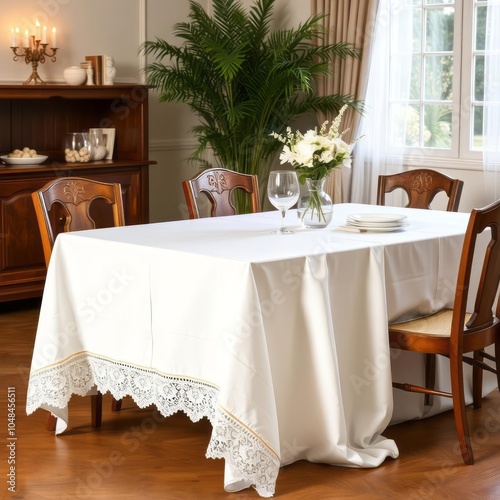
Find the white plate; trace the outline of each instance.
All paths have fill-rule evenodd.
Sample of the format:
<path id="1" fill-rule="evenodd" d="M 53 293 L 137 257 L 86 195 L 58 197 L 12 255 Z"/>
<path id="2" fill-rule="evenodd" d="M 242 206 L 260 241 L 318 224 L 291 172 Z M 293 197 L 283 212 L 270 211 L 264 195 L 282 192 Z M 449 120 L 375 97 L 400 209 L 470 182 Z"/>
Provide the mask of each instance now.
<path id="1" fill-rule="evenodd" d="M 379 213 L 365 213 L 363 214 L 352 214 L 347 217 L 347 219 L 358 223 L 369 223 L 371 224 L 376 223 L 380 224 L 397 223 L 401 223 L 408 218 L 404 215 L 399 214 Z"/>
<path id="2" fill-rule="evenodd" d="M 339 229 L 344 230 L 356 232 L 392 232 L 397 231 L 401 229 L 407 225 L 407 224 L 397 226 L 387 227 L 381 227 L 369 226 L 371 227 L 363 226 L 355 226 L 348 224 L 343 226 L 338 226 Z"/>
<path id="3" fill-rule="evenodd" d="M 348 219 L 346 222 L 349 226 L 350 225 L 358 227 L 380 227 L 378 228 L 387 227 L 400 227 L 406 224 L 406 222 L 390 222 L 386 223 L 378 222 L 361 222 L 353 221 Z"/>
<path id="4" fill-rule="evenodd" d="M 6 155 L 4 156 L 0 156 L 0 158 L 4 163 L 14 165 L 34 165 L 39 164 L 45 161 L 49 157 L 42 155 L 37 155 L 36 157 L 26 158 L 13 158 Z"/>

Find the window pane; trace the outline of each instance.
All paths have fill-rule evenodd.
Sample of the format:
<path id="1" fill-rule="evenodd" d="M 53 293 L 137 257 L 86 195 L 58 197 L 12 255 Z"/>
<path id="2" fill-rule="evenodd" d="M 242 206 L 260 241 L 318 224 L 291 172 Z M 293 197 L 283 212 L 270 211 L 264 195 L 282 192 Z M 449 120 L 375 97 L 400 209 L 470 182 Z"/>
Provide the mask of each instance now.
<path id="1" fill-rule="evenodd" d="M 476 56 L 474 66 L 475 71 L 474 78 L 474 89 L 473 93 L 475 101 L 484 101 L 484 56 Z"/>
<path id="2" fill-rule="evenodd" d="M 413 93 L 416 92 L 416 97 L 411 97 L 413 99 L 420 99 L 420 57 L 413 58 L 407 55 L 402 55 L 400 56 L 393 56 L 391 59 L 390 84 L 390 93 L 393 100 L 407 100 L 409 96 L 408 91 L 413 96 Z M 407 73 L 411 70 L 411 82 L 408 81 Z M 410 83 L 410 89 L 408 89 L 408 84 Z"/>
<path id="3" fill-rule="evenodd" d="M 428 104 L 424 106 L 424 146 L 437 148 L 448 149 L 451 147 L 451 136 L 452 128 L 451 123 L 452 115 L 451 106 L 445 105 L 430 105 Z"/>
<path id="4" fill-rule="evenodd" d="M 476 27 L 475 50 L 484 50 L 485 48 L 486 23 L 487 6 L 478 6 L 476 10 Z"/>
<path id="5" fill-rule="evenodd" d="M 408 5 L 408 0 L 389 0 L 390 8 L 394 11 L 402 8 L 406 8 L 410 5 Z M 413 6 L 417 6 L 421 5 L 422 1 L 423 0 L 412 0 L 412 4 Z"/>
<path id="6" fill-rule="evenodd" d="M 420 123 L 418 111 L 418 105 L 408 106 L 400 104 L 394 104 L 391 108 L 391 118 L 390 122 L 391 126 L 391 145 L 399 147 L 405 146 L 418 147 L 420 144 L 419 137 Z"/>
<path id="7" fill-rule="evenodd" d="M 439 149 L 439 155 L 450 158 L 477 158 L 482 147 L 482 127 L 483 103 L 486 96 L 484 85 L 485 47 L 485 34 L 488 0 L 390 0 L 392 28 L 391 37 L 390 104 L 391 136 L 394 146 L 422 149 Z M 469 140 L 460 141 L 461 137 Z"/>
<path id="8" fill-rule="evenodd" d="M 455 3 L 454 0 L 425 0 L 426 5 L 436 5 L 449 4 L 453 4 Z"/>
<path id="9" fill-rule="evenodd" d="M 422 59 L 420 55 L 414 55 L 412 58 L 412 69 L 410 85 L 410 100 L 421 100 L 421 61 Z"/>
<path id="10" fill-rule="evenodd" d="M 452 95 L 453 60 L 453 56 L 425 56 L 425 99 L 440 100 L 452 100 Z"/>
<path id="11" fill-rule="evenodd" d="M 473 128 L 472 149 L 478 150 L 482 150 L 483 146 L 483 106 L 473 106 L 473 115 L 474 119 Z"/>
<path id="12" fill-rule="evenodd" d="M 422 9 L 413 9 L 412 25 L 413 31 L 413 51 L 421 53 L 422 49 Z"/>
<path id="13" fill-rule="evenodd" d="M 434 52 L 453 51 L 454 21 L 454 8 L 450 7 L 443 8 L 427 9 L 426 14 L 426 50 Z"/>
<path id="14" fill-rule="evenodd" d="M 410 43 L 417 44 L 416 50 L 420 51 L 421 47 L 418 41 L 421 37 L 418 18 L 418 13 L 416 20 L 413 16 L 414 12 L 412 9 L 404 8 L 399 9 L 394 9 L 391 16 L 390 35 L 391 53 L 407 53 L 411 51 Z M 414 33 L 409 32 L 409 27 L 413 24 Z M 413 36 L 416 40 L 411 41 L 410 36 Z"/>

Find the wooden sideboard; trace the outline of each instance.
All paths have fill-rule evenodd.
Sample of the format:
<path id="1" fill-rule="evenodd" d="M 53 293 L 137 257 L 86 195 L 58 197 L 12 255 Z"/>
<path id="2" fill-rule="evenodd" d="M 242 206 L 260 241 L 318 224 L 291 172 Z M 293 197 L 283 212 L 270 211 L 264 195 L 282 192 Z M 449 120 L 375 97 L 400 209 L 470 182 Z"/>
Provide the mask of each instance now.
<path id="1" fill-rule="evenodd" d="M 148 180 L 149 165 L 155 162 L 148 161 L 148 87 L 143 85 L 85 86 L 51 85 L 0 85 L 0 154 L 7 154 L 15 148 L 30 147 L 49 158 L 43 164 L 31 166 L 16 166 L 0 164 L 0 302 L 40 296 L 43 290 L 46 272 L 41 241 L 31 197 L 31 193 L 44 185 L 52 179 L 63 176 L 80 176 L 108 182 L 117 182 L 121 183 L 124 200 L 126 224 L 148 223 L 149 217 Z M 67 132 L 83 132 L 90 128 L 115 128 L 114 159 L 72 164 L 64 162 L 64 143 Z"/>

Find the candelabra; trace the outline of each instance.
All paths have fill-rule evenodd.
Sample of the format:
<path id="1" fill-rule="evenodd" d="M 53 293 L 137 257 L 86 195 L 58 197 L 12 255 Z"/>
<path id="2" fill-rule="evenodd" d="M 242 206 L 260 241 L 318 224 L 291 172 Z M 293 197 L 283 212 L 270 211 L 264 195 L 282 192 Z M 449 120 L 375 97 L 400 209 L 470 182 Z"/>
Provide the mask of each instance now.
<path id="1" fill-rule="evenodd" d="M 29 45 L 24 47 L 24 53 L 18 53 L 19 46 L 10 47 L 14 53 L 14 61 L 18 61 L 19 58 L 25 58 L 25 64 L 32 64 L 32 72 L 30 76 L 23 84 L 31 83 L 45 85 L 46 83 L 39 77 L 37 70 L 39 63 L 44 64 L 47 56 L 53 62 L 57 61 L 55 56 L 58 48 L 54 47 L 51 48 L 52 54 L 48 54 L 48 43 L 41 43 L 41 40 L 36 40 L 34 35 L 28 37 L 32 40 Z"/>

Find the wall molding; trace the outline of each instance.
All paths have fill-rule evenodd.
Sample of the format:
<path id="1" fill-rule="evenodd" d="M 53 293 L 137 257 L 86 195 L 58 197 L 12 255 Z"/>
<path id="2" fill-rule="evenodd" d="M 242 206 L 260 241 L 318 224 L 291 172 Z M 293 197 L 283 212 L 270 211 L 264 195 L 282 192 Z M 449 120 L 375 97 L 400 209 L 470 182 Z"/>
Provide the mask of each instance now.
<path id="1" fill-rule="evenodd" d="M 149 151 L 175 151 L 173 150 L 183 151 L 187 150 L 192 151 L 198 146 L 198 142 L 195 140 L 170 140 L 166 139 L 164 140 L 153 140 L 149 141 Z"/>
<path id="2" fill-rule="evenodd" d="M 142 45 L 147 39 L 147 4 L 146 0 L 139 0 L 139 44 Z M 139 66 L 139 82 L 145 85 L 146 81 L 146 77 L 145 72 L 141 70 L 146 67 L 147 60 L 146 56 L 141 51 L 138 56 Z"/>
<path id="3" fill-rule="evenodd" d="M 403 158 L 403 165 L 413 168 L 431 168 L 447 170 L 481 171 L 483 171 L 483 161 L 471 159 L 467 160 L 462 159 L 460 160 L 454 159 L 425 157 L 419 156 L 407 156 Z"/>

